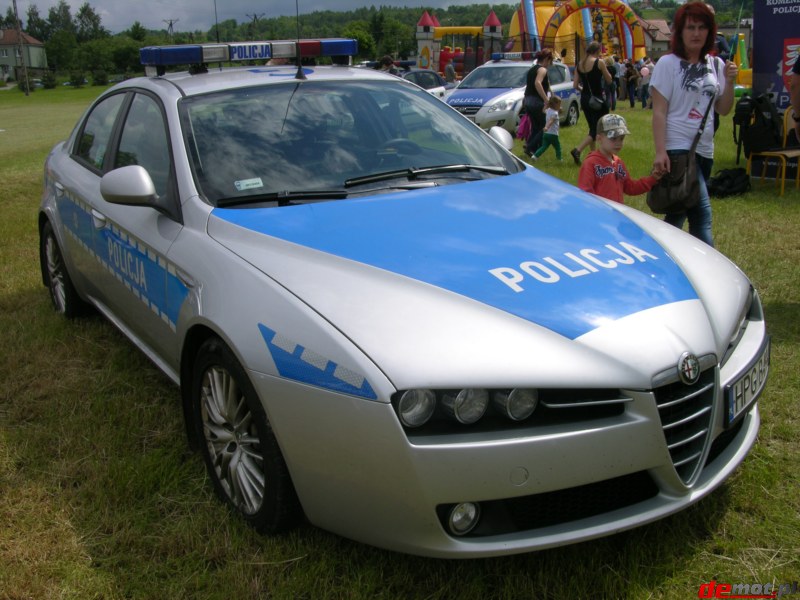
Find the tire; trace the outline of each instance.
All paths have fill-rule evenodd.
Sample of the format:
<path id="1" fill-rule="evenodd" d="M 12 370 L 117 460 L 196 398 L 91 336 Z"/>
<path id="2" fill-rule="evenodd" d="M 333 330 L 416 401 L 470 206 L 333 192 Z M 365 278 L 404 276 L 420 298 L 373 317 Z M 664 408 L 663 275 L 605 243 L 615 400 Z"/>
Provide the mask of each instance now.
<path id="1" fill-rule="evenodd" d="M 302 512 L 285 462 L 259 399 L 247 375 L 230 349 L 219 338 L 209 338 L 200 348 L 194 365 L 192 381 L 192 395 L 194 426 L 206 467 L 217 495 L 250 525 L 262 533 L 276 533 L 292 529 Z"/>
<path id="2" fill-rule="evenodd" d="M 43 225 L 40 235 L 40 265 L 44 284 L 49 290 L 52 303 L 57 313 L 71 319 L 88 313 L 89 305 L 80 298 L 72 282 L 66 267 L 63 255 L 50 222 L 48 221 Z"/>
<path id="3" fill-rule="evenodd" d="M 580 112 L 579 108 L 577 104 L 573 102 L 569 106 L 564 124 L 568 126 L 574 126 L 578 123 Z"/>

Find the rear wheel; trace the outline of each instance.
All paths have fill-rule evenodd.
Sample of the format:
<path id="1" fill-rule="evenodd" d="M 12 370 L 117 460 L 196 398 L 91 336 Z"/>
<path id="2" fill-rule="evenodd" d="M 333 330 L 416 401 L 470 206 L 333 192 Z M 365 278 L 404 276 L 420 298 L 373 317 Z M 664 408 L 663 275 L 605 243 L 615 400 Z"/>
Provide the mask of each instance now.
<path id="1" fill-rule="evenodd" d="M 211 338 L 202 345 L 196 360 L 192 384 L 194 418 L 204 460 L 218 496 L 255 528 L 266 533 L 273 533 L 289 529 L 295 524 L 300 513 L 299 505 L 286 465 L 263 408 L 249 379 L 230 349 L 219 339 Z"/>
<path id="2" fill-rule="evenodd" d="M 89 306 L 79 296 L 69 276 L 63 256 L 51 224 L 48 220 L 42 228 L 40 236 L 40 264 L 44 284 L 48 287 L 51 299 L 56 312 L 68 318 L 73 318 L 85 314 Z"/>

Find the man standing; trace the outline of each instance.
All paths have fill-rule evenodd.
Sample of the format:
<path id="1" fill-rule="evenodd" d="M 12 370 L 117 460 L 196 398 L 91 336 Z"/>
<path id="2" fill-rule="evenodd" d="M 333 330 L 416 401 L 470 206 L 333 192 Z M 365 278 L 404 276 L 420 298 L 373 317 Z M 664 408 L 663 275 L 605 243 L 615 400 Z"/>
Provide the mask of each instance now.
<path id="1" fill-rule="evenodd" d="M 445 67 L 445 78 L 448 83 L 456 83 L 456 74 L 452 59 L 449 59 Z"/>

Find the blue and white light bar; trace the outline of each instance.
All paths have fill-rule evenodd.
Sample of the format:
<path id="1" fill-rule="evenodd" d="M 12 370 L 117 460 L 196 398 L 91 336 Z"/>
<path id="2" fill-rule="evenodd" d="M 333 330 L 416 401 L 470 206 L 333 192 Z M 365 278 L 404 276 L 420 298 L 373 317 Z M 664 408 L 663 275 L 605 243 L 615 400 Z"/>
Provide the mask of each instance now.
<path id="1" fill-rule="evenodd" d="M 265 61 L 274 58 L 311 58 L 341 56 L 355 56 L 358 51 L 357 39 L 329 38 L 314 40 L 267 41 L 215 44 L 195 44 L 145 47 L 140 50 L 140 63 L 145 66 L 164 66 L 188 64 L 192 65 L 247 60 Z"/>
<path id="2" fill-rule="evenodd" d="M 523 52 L 492 53 L 491 60 L 496 61 L 504 59 L 509 60 L 532 60 L 534 57 L 534 52 L 525 51 Z"/>

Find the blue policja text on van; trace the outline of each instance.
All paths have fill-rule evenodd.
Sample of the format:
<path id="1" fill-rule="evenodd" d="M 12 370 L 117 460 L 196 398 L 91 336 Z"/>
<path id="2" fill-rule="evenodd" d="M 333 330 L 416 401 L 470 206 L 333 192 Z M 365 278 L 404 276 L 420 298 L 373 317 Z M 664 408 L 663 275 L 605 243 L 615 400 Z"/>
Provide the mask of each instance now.
<path id="1" fill-rule="evenodd" d="M 538 282 L 550 284 L 559 282 L 564 277 L 576 278 L 598 272 L 602 269 L 612 269 L 622 266 L 631 265 L 649 260 L 658 260 L 658 257 L 629 243 L 619 241 L 618 245 L 607 244 L 601 249 L 584 248 L 576 252 L 567 252 L 557 258 L 548 256 L 540 259 L 522 262 L 517 268 L 501 267 L 488 270 L 492 275 L 516 292 L 523 292 L 524 288 L 520 284 L 528 277 Z"/>

